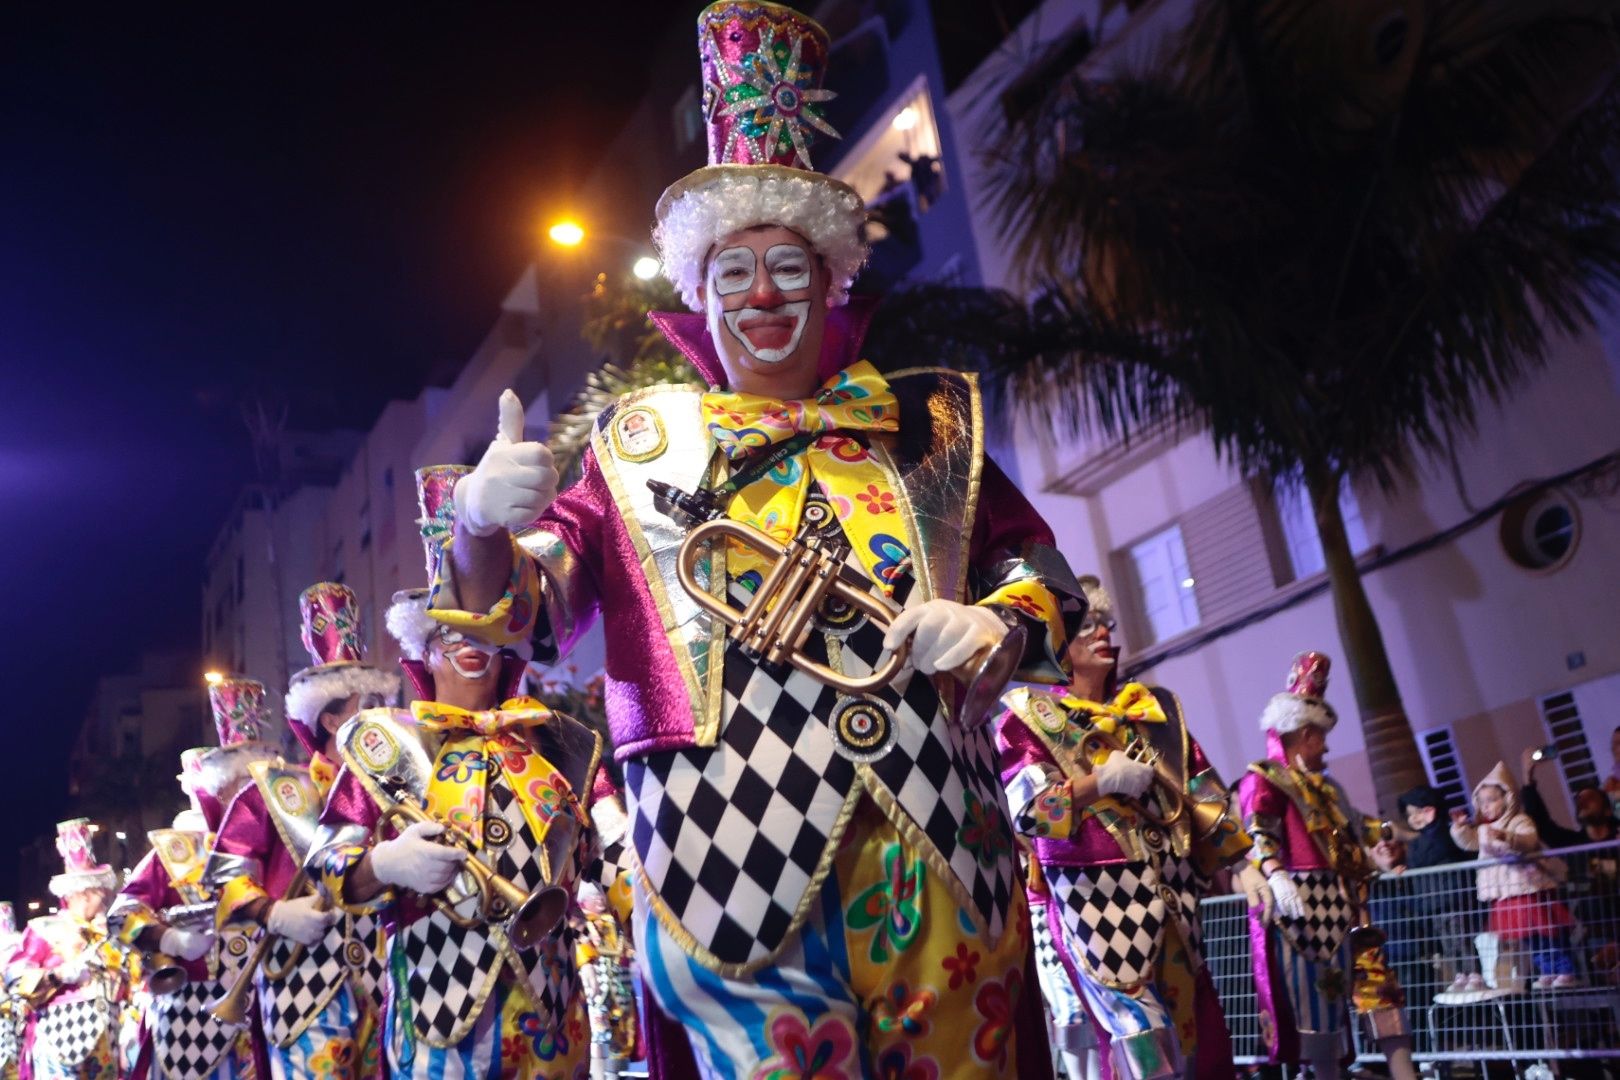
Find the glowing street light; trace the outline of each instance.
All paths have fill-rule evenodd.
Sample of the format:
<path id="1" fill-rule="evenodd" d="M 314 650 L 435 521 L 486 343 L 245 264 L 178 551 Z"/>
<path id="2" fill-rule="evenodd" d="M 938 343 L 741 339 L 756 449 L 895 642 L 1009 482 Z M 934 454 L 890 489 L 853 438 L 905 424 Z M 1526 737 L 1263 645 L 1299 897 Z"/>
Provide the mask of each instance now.
<path id="1" fill-rule="evenodd" d="M 123 842 L 127 840 L 127 833 L 124 831 L 116 831 L 114 835 L 118 841 Z"/>
<path id="2" fill-rule="evenodd" d="M 223 682 L 225 677 L 222 672 L 215 670 L 210 670 L 204 674 L 204 682 L 211 686 L 217 685 Z"/>
<path id="3" fill-rule="evenodd" d="M 548 235 L 553 242 L 566 247 L 577 247 L 584 241 L 585 232 L 582 226 L 573 220 L 564 220 L 554 224 L 549 228 Z"/>
<path id="4" fill-rule="evenodd" d="M 29 911 L 33 912 L 39 910 L 41 906 L 40 902 L 36 900 L 32 901 L 29 901 L 27 905 Z"/>
<path id="5" fill-rule="evenodd" d="M 658 259 L 651 256 L 641 256 L 633 263 L 632 272 L 637 279 L 644 281 L 649 281 L 656 277 L 661 271 L 661 264 Z"/>
<path id="6" fill-rule="evenodd" d="M 902 131 L 908 131 L 916 127 L 919 120 L 918 110 L 913 106 L 907 105 L 893 118 L 892 125 L 895 130 Z"/>

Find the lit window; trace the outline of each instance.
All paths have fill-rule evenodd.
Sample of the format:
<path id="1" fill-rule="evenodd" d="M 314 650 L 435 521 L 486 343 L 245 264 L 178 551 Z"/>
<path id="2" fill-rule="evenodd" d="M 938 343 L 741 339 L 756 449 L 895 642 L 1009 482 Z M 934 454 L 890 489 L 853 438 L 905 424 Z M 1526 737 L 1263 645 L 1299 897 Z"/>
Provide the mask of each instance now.
<path id="1" fill-rule="evenodd" d="M 926 212 L 945 187 L 939 135 L 926 82 L 918 78 L 838 164 L 833 174 L 856 190 L 870 208 L 881 209 L 895 200 L 904 200 L 911 218 Z"/>
<path id="2" fill-rule="evenodd" d="M 1172 526 L 1133 545 L 1128 551 L 1141 606 L 1151 638 L 1146 644 L 1162 641 L 1194 628 L 1200 623 L 1195 586 L 1179 524 Z"/>
<path id="3" fill-rule="evenodd" d="M 1325 571 L 1325 561 L 1314 513 L 1308 494 L 1300 480 L 1276 486 L 1275 505 L 1287 547 L 1294 581 L 1310 578 Z M 1341 485 L 1339 503 L 1347 536 L 1352 552 L 1360 553 L 1370 547 L 1357 501 L 1346 480 Z"/>

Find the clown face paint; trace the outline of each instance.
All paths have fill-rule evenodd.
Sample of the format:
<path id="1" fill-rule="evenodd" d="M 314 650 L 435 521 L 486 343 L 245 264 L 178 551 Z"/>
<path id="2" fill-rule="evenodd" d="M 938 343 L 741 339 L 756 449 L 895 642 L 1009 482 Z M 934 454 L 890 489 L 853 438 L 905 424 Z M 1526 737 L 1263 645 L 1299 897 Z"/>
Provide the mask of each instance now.
<path id="1" fill-rule="evenodd" d="M 709 329 L 734 389 L 747 389 L 757 375 L 756 391 L 782 397 L 808 391 L 797 383 L 813 386 L 825 318 L 826 296 L 825 273 L 813 251 L 799 235 L 781 226 L 760 226 L 736 232 L 723 239 L 709 259 L 705 282 L 705 307 Z"/>

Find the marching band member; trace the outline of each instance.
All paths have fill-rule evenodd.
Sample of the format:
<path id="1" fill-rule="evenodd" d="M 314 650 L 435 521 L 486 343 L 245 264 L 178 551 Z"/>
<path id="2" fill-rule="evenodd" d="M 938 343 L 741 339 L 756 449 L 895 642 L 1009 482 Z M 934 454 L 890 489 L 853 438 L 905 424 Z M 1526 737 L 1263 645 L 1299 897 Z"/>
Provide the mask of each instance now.
<path id="1" fill-rule="evenodd" d="M 12 1080 L 17 1074 L 21 1051 L 25 1004 L 22 999 L 14 997 L 0 977 L 0 1080 Z M 16 926 L 14 906 L 8 901 L 0 901 L 0 974 L 10 965 L 23 936 Z"/>
<path id="2" fill-rule="evenodd" d="M 1368 932 L 1365 887 L 1373 872 L 1368 849 L 1381 839 L 1381 821 L 1355 812 L 1339 784 L 1325 773 L 1326 737 L 1338 721 L 1335 710 L 1324 700 L 1330 660 L 1321 653 L 1307 652 L 1295 657 L 1285 690 L 1271 698 L 1261 716 L 1268 757 L 1251 765 L 1237 787 L 1246 827 L 1253 839 L 1252 864 L 1266 876 L 1275 901 L 1272 911 L 1250 905 L 1250 936 L 1262 1042 L 1272 1062 L 1310 1063 L 1317 1077 L 1337 1075 L 1339 1061 L 1348 1049 L 1345 1042 L 1347 1005 L 1364 1021 L 1397 1080 L 1415 1078 L 1402 991 L 1377 946 L 1382 937 Z"/>
<path id="3" fill-rule="evenodd" d="M 51 878 L 48 889 L 61 901 L 63 911 L 31 919 L 5 974 L 12 995 L 27 1002 L 30 1011 L 25 1028 L 20 1069 L 21 1080 L 112 1080 L 120 1074 L 117 1044 L 123 1009 L 130 996 L 130 968 L 126 952 L 109 939 L 105 914 L 117 882 L 112 867 L 94 862 L 90 821 L 80 818 L 57 824 L 57 848 L 64 861 L 64 872 Z"/>
<path id="4" fill-rule="evenodd" d="M 523 439 L 521 404 L 505 394 L 496 441 L 457 489 L 458 527 L 441 563 L 431 613 L 451 630 L 534 644 L 549 663 L 601 616 L 605 620 L 608 722 L 625 781 L 637 868 L 634 923 L 638 967 L 652 1004 L 682 1029 L 704 1077 L 751 1077 L 819 1062 L 828 1075 L 1004 1073 L 1022 1063 L 1036 1076 L 1049 1070 L 1030 970 L 1027 914 L 984 717 L 999 687 L 969 709 L 947 674 L 974 661 L 1052 681 L 1061 673 L 1066 613 L 1082 606 L 1047 527 L 984 452 L 980 398 L 973 378 L 921 365 L 886 377 L 860 358 L 868 308 L 844 303 L 865 254 L 862 201 L 847 185 L 809 168 L 808 145 L 822 133 L 827 32 L 793 9 L 753 0 L 722 0 L 698 16 L 711 164 L 674 183 L 659 200 L 655 236 L 666 272 L 696 314 L 652 317 L 713 385 L 709 392 L 656 387 L 622 398 L 598 418 L 579 481 L 561 496 L 546 448 Z M 679 581 L 684 527 L 703 511 L 784 544 L 797 538 L 845 557 L 844 577 L 891 615 L 877 620 L 840 600 L 817 615 L 802 649 L 846 687 L 909 644 L 911 665 L 886 685 L 851 694 L 787 664 L 764 663 L 725 638 L 721 619 Z M 757 547 L 726 542 L 696 561 L 708 602 L 739 608 L 778 580 Z M 690 1076 L 674 1057 L 673 1025 L 655 1024 L 654 1069 Z"/>
<path id="5" fill-rule="evenodd" d="M 216 840 L 208 872 L 221 891 L 216 923 L 222 928 L 262 928 L 275 938 L 257 969 L 251 972 L 271 1074 L 278 1079 L 312 1076 L 349 1080 L 382 1076 L 379 1015 L 385 955 L 381 921 L 370 915 L 347 916 L 326 908 L 315 890 L 291 891 L 315 833 L 321 808 L 336 773 L 333 732 L 360 708 L 398 701 L 399 677 L 367 665 L 359 604 L 353 592 L 342 584 L 323 581 L 300 595 L 301 637 L 312 663 L 290 679 L 284 702 L 290 730 L 312 757 L 308 766 L 266 762 L 252 768 L 251 779 L 231 805 Z"/>
<path id="6" fill-rule="evenodd" d="M 392 1077 L 574 1080 L 590 1053 L 586 1017 L 563 915 L 593 843 L 586 809 L 600 757 L 600 737 L 586 726 L 529 698 L 513 696 L 526 666 L 524 658 L 432 621 L 426 614 L 426 589 L 397 594 L 387 620 L 418 699 L 407 709 L 363 709 L 337 736 L 342 766 L 322 817 L 322 829 L 306 865 L 344 912 L 382 916 L 390 926 L 384 1047 Z M 466 876 L 471 859 L 515 884 L 518 892 L 538 899 L 538 940 L 525 948 L 522 926 L 483 918 L 471 896 L 461 901 L 437 896 Z M 418 472 L 423 535 L 432 565 L 452 522 L 451 486 L 465 469 L 435 466 Z M 375 837 L 386 810 L 402 803 L 423 808 L 423 819 Z"/>
<path id="7" fill-rule="evenodd" d="M 147 968 L 149 1004 L 145 1010 L 138 1055 L 125 1080 L 243 1080 L 254 1076 L 254 1043 L 249 1030 L 229 1028 L 209 1012 L 245 951 L 246 941 L 231 949 L 235 937 L 219 938 L 214 932 L 215 893 L 201 880 L 208 847 L 223 812 L 219 795 L 226 795 L 245 778 L 246 761 L 273 757 L 272 750 L 233 727 L 232 735 L 244 735 L 243 741 L 217 748 L 188 749 L 181 756 L 180 783 L 192 805 L 177 816 L 171 828 L 150 831 L 151 849 L 129 876 L 108 914 L 109 931 L 119 940 L 156 959 Z"/>
<path id="8" fill-rule="evenodd" d="M 1232 1044 L 1204 956 L 1199 901 L 1211 893 L 1213 871 L 1242 860 L 1251 843 L 1227 812 L 1229 792 L 1189 730 L 1177 697 L 1167 690 L 1129 683 L 1119 687 L 1114 605 L 1095 576 L 1079 579 L 1089 608 L 1068 648 L 1073 681 L 1057 694 L 1024 688 L 1010 692 L 998 729 L 1002 776 L 1016 828 L 1031 849 L 1032 912 L 1044 922 L 1050 945 L 1036 953 L 1049 967 L 1046 980 L 1081 999 L 1091 1027 L 1070 1023 L 1059 1046 L 1071 1075 L 1083 1075 L 1081 1058 L 1094 1031 L 1104 1077 L 1134 1080 L 1195 1076 L 1201 1080 L 1234 1075 Z M 1257 895 L 1263 884 L 1251 871 L 1248 886 Z"/>

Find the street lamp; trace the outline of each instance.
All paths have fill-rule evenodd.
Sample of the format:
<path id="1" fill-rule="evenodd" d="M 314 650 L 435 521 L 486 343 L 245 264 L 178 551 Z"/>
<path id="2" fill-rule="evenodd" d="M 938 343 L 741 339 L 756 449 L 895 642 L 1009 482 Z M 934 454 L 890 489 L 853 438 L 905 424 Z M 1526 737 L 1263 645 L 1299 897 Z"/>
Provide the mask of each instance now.
<path id="1" fill-rule="evenodd" d="M 127 840 L 127 833 L 124 831 L 116 831 L 114 835 L 118 841 L 123 842 Z"/>
<path id="2" fill-rule="evenodd" d="M 224 681 L 225 676 L 222 672 L 215 670 L 210 670 L 204 673 L 204 682 L 210 686 L 217 685 Z"/>
<path id="3" fill-rule="evenodd" d="M 27 905 L 29 911 L 36 912 L 39 910 L 41 905 L 39 901 L 35 900 L 33 901 L 29 901 Z"/>
<path id="4" fill-rule="evenodd" d="M 583 242 L 585 235 L 583 227 L 574 221 L 565 219 L 552 225 L 548 231 L 548 235 L 553 242 L 566 247 L 577 247 Z"/>
<path id="5" fill-rule="evenodd" d="M 651 256 L 640 256 L 633 265 L 632 272 L 637 279 L 644 281 L 649 281 L 656 277 L 661 271 L 661 264 L 659 260 Z"/>

